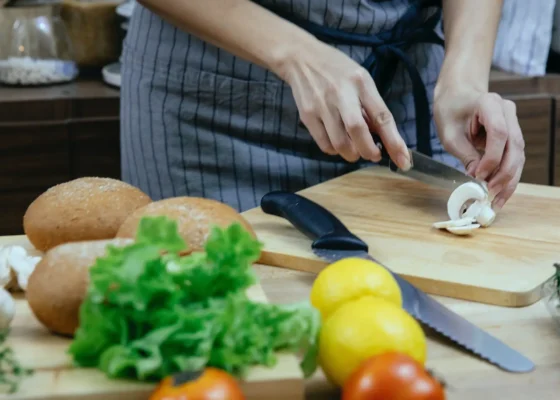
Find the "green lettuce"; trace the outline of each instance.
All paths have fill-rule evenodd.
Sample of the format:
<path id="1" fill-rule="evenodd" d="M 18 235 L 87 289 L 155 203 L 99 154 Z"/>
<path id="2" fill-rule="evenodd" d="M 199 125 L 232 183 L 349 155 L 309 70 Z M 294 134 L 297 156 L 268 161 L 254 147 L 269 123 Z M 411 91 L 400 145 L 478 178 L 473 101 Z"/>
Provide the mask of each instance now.
<path id="1" fill-rule="evenodd" d="M 209 366 L 219 368 L 242 378 L 249 367 L 257 365 L 275 366 L 278 351 L 305 352 L 301 365 L 305 376 L 311 375 L 316 368 L 318 336 L 320 328 L 320 315 L 309 303 L 282 305 L 255 302 L 248 298 L 246 290 L 258 281 L 251 265 L 259 258 L 262 246 L 240 224 L 235 223 L 226 228 L 213 227 L 203 252 L 194 252 L 187 256 L 178 255 L 188 247 L 178 233 L 176 222 L 165 217 L 147 217 L 141 220 L 135 242 L 125 247 L 108 246 L 104 257 L 98 258 L 90 270 L 90 281 L 87 293 L 80 309 L 80 325 L 68 350 L 77 366 L 100 368 L 110 378 L 130 378 L 145 381 L 156 381 L 180 371 L 194 371 Z"/>

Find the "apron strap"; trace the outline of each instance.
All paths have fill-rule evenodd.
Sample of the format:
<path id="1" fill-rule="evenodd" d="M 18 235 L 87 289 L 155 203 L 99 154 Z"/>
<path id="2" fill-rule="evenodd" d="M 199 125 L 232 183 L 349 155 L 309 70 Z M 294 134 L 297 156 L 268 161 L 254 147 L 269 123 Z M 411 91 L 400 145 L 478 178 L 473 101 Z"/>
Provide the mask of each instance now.
<path id="1" fill-rule="evenodd" d="M 305 20 L 296 19 L 291 15 L 279 15 L 309 32 L 322 41 L 333 44 L 346 45 L 358 45 L 372 48 L 372 52 L 361 65 L 371 73 L 381 95 L 385 96 L 389 89 L 396 70 L 396 65 L 398 61 L 402 62 L 411 79 L 414 99 L 418 151 L 432 158 L 431 135 L 430 128 L 431 116 L 428 98 L 425 85 L 418 70 L 405 51 L 413 45 L 419 43 L 432 43 L 444 46 L 444 41 L 435 33 L 435 29 L 442 17 L 441 0 L 424 0 L 412 4 L 407 11 L 392 29 L 380 32 L 376 35 L 358 34 L 327 27 Z M 420 20 L 422 10 L 429 7 L 437 7 L 436 12 L 425 21 Z"/>

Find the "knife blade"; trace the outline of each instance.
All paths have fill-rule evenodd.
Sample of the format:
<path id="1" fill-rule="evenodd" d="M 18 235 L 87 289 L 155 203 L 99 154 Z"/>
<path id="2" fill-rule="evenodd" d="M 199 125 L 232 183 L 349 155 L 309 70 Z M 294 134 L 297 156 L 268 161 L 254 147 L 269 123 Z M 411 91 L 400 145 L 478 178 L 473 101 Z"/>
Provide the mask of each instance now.
<path id="1" fill-rule="evenodd" d="M 444 163 L 436 160 L 412 149 L 408 149 L 410 156 L 411 164 L 411 168 L 405 171 L 399 168 L 390 158 L 382 143 L 378 138 L 374 137 L 374 141 L 381 151 L 382 155 L 382 161 L 389 166 L 390 170 L 400 175 L 434 186 L 452 191 L 462 184 L 469 182 L 473 182 L 481 186 L 487 193 L 487 188 L 482 182 L 460 170 Z"/>
<path id="2" fill-rule="evenodd" d="M 265 213 L 286 219 L 296 228 L 312 240 L 312 250 L 319 257 L 329 262 L 351 257 L 358 257 L 371 260 L 387 269 L 396 280 L 401 290 L 404 309 L 417 320 L 477 356 L 509 372 L 531 372 L 535 367 L 533 362 L 512 348 L 452 311 L 395 273 L 368 253 L 368 245 L 348 230 L 338 218 L 318 204 L 298 194 L 282 191 L 272 191 L 261 198 L 261 208 Z"/>
<path id="3" fill-rule="evenodd" d="M 406 171 L 396 168 L 395 173 L 420 181 L 424 183 L 453 191 L 459 186 L 468 182 L 473 182 L 479 185 L 487 192 L 486 186 L 476 179 L 459 170 L 416 151 L 409 149 L 411 161 L 411 168 Z"/>

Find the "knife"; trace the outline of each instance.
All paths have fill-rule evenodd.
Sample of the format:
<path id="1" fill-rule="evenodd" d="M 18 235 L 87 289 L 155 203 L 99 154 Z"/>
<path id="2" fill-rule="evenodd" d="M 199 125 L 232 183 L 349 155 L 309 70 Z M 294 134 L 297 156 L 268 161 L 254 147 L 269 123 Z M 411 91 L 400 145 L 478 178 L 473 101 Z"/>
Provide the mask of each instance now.
<path id="1" fill-rule="evenodd" d="M 430 185 L 453 191 L 459 186 L 468 182 L 473 182 L 481 186 L 487 192 L 486 186 L 476 179 L 468 175 L 464 172 L 434 159 L 412 149 L 408 149 L 410 155 L 411 167 L 409 170 L 405 171 L 399 168 L 390 158 L 382 143 L 378 137 L 374 137 L 374 141 L 381 151 L 382 155 L 382 162 L 389 166 L 390 170 L 396 173 Z"/>
<path id="2" fill-rule="evenodd" d="M 352 233 L 330 212 L 318 204 L 297 194 L 283 191 L 272 191 L 261 198 L 261 208 L 265 213 L 286 219 L 296 228 L 312 240 L 312 250 L 319 257 L 329 262 L 351 257 L 358 257 L 371 260 L 387 269 L 396 280 L 401 290 L 404 309 L 417 320 L 476 355 L 509 372 L 531 372 L 535 366 L 529 359 L 444 306 L 405 280 L 368 254 L 368 245 Z"/>

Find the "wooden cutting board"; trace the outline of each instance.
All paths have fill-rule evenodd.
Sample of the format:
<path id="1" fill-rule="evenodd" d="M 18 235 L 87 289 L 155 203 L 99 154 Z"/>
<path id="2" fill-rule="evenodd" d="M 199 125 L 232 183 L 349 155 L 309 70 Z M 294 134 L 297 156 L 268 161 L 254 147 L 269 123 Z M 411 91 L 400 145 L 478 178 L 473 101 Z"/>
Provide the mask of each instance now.
<path id="1" fill-rule="evenodd" d="M 477 230 L 472 236 L 458 236 L 432 228 L 434 222 L 448 220 L 446 205 L 450 192 L 397 175 L 381 167 L 372 167 L 348 174 L 304 190 L 300 194 L 320 204 L 332 212 L 355 234 L 369 244 L 371 255 L 426 292 L 432 294 L 504 306 L 518 307 L 531 304 L 540 299 L 540 286 L 554 273 L 553 262 L 560 262 L 560 187 L 520 184 L 516 192 L 489 228 Z M 243 214 L 253 226 L 264 247 L 261 264 L 319 273 L 327 264 L 311 252 L 311 241 L 281 218 L 264 214 L 258 207 Z"/>
<path id="2" fill-rule="evenodd" d="M 16 302 L 16 313 L 7 342 L 11 346 L 22 365 L 35 371 L 33 375 L 23 380 L 17 393 L 10 395 L 0 395 L 1 399 L 12 400 L 147 400 L 156 385 L 122 380 L 111 380 L 98 370 L 73 367 L 70 358 L 66 353 L 71 340 L 50 334 L 36 319 L 28 306 L 23 294 L 15 294 Z M 304 379 L 296 357 L 290 354 L 280 354 L 275 368 L 254 368 L 245 381 L 241 382 L 244 394 L 248 400 L 267 400 L 304 399 Z M 33 249 L 24 235 L 11 237 L 0 237 L 0 246 L 11 244 L 23 245 L 28 249 Z M 256 301 L 267 301 L 266 296 L 259 284 L 249 289 L 250 296 Z"/>

